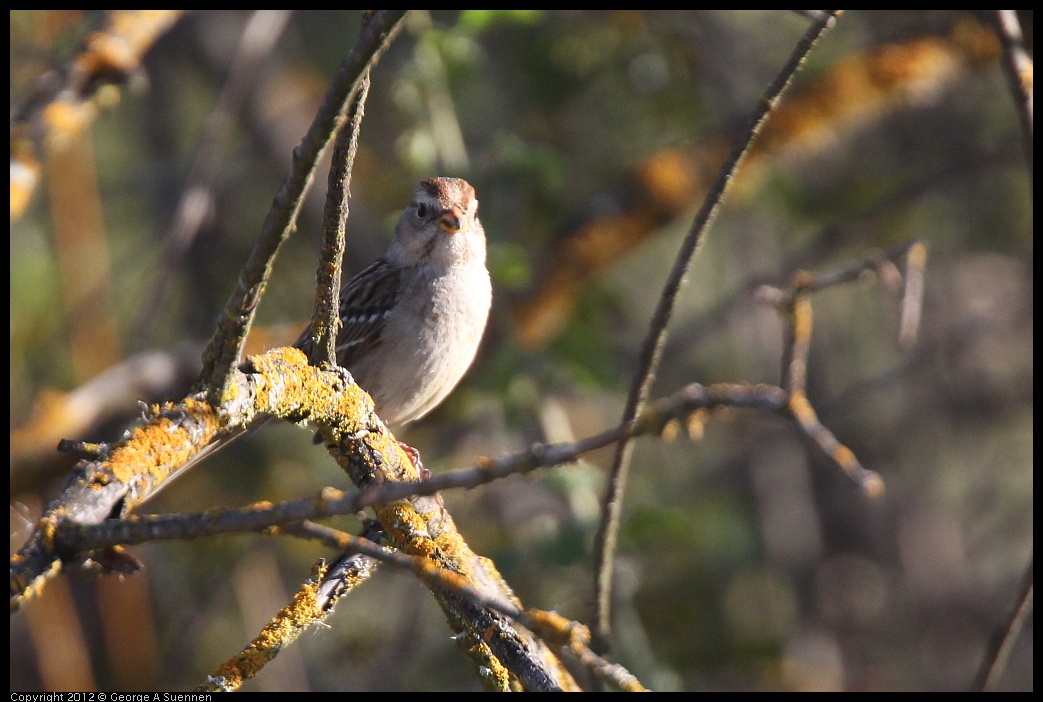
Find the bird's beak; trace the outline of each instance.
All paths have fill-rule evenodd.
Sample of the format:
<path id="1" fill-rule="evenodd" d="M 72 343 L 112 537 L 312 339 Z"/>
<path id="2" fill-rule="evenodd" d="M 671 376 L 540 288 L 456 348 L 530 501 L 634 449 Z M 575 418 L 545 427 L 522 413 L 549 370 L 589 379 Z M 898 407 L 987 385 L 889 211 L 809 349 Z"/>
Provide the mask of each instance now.
<path id="1" fill-rule="evenodd" d="M 445 232 L 454 233 L 461 229 L 466 215 L 462 208 L 454 205 L 445 212 L 438 221 L 439 228 Z"/>

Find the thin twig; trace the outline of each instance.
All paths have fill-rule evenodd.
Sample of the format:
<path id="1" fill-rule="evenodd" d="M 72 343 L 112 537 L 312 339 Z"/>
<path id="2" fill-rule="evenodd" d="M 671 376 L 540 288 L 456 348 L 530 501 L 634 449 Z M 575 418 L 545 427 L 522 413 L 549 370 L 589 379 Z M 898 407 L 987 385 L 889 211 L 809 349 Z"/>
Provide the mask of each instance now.
<path id="1" fill-rule="evenodd" d="M 346 225 L 349 214 L 351 175 L 366 101 L 370 85 L 369 73 L 367 72 L 351 105 L 346 126 L 340 130 L 334 148 L 328 183 L 323 225 L 323 240 L 317 277 L 316 302 L 312 323 L 313 344 L 311 363 L 316 364 L 326 363 L 332 365 L 336 363 L 336 344 L 340 320 L 339 292 L 341 287 L 342 263 L 346 245 Z"/>
<path id="2" fill-rule="evenodd" d="M 222 534 L 262 531 L 275 526 L 336 515 L 353 514 L 366 507 L 392 503 L 411 497 L 433 495 L 443 489 L 472 488 L 512 474 L 529 472 L 538 468 L 572 462 L 587 453 L 639 435 L 658 434 L 670 423 L 699 410 L 726 407 L 757 409 L 787 416 L 786 394 L 778 387 L 753 385 L 717 385 L 706 387 L 694 384 L 673 395 L 649 405 L 639 418 L 627 424 L 569 443 L 533 446 L 524 451 L 484 460 L 472 468 L 447 471 L 419 480 L 379 483 L 355 493 L 346 493 L 334 488 L 326 488 L 313 498 L 277 503 L 260 503 L 236 509 L 214 509 L 195 514 L 153 515 L 131 515 L 119 520 L 107 520 L 99 524 L 64 522 L 58 526 L 53 537 L 56 548 L 63 552 L 76 552 L 116 545 L 132 545 L 158 540 L 197 538 Z"/>
<path id="3" fill-rule="evenodd" d="M 804 34 L 787 62 L 763 94 L 746 128 L 736 141 L 727 160 L 718 172 L 678 254 L 643 343 L 638 372 L 634 376 L 623 417 L 624 425 L 639 414 L 648 397 L 664 347 L 668 325 L 682 286 L 698 246 L 720 207 L 732 178 L 761 127 L 818 39 L 834 22 L 837 13 L 832 12 L 820 19 Z M 599 646 L 606 646 L 611 633 L 611 597 L 613 562 L 628 471 L 633 451 L 633 443 L 627 439 L 618 446 L 602 505 L 602 516 L 595 542 L 596 573 L 595 598 L 595 639 Z"/>
<path id="4" fill-rule="evenodd" d="M 341 120 L 364 77 L 393 36 L 406 11 L 374 11 L 349 56 L 340 66 L 329 87 L 316 116 L 299 146 L 294 149 L 291 168 L 275 197 L 263 224 L 261 234 L 241 272 L 234 291 L 226 304 L 224 313 L 204 355 L 204 366 L 199 385 L 206 387 L 211 401 L 218 405 L 226 394 L 231 380 L 231 369 L 239 363 L 244 345 L 278 250 L 294 229 L 304 194 L 310 185 L 318 159 L 333 137 L 337 123 Z"/>
<path id="5" fill-rule="evenodd" d="M 677 393 L 653 403 L 634 421 L 573 442 L 548 445 L 535 445 L 526 450 L 483 460 L 475 467 L 447 471 L 419 480 L 380 483 L 349 494 L 329 486 L 314 497 L 275 504 L 265 502 L 239 508 L 215 509 L 195 514 L 153 515 L 130 515 L 120 520 L 108 520 L 96 525 L 68 521 L 58 525 L 53 537 L 56 547 L 63 552 L 77 552 L 117 545 L 131 545 L 160 540 L 188 539 L 225 534 L 259 531 L 304 520 L 356 513 L 362 509 L 419 496 L 429 496 L 448 489 L 470 489 L 513 474 L 530 472 L 539 468 L 570 463 L 588 453 L 636 436 L 660 434 L 669 425 L 698 411 L 723 407 L 771 412 L 793 420 L 821 446 L 827 455 L 834 458 L 838 452 L 829 447 L 839 444 L 830 432 L 813 418 L 802 424 L 800 413 L 795 413 L 785 392 L 776 386 L 719 384 L 706 387 L 693 383 Z M 875 473 L 862 469 L 853 471 L 841 462 L 841 467 L 858 483 L 879 479 Z"/>

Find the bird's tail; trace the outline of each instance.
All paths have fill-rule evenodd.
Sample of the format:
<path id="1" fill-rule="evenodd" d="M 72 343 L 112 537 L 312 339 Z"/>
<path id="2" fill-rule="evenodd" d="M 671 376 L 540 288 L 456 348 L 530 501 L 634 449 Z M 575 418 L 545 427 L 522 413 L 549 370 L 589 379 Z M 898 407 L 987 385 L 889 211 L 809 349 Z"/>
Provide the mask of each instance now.
<path id="1" fill-rule="evenodd" d="M 264 415 L 248 427 L 240 428 L 224 434 L 203 448 L 184 464 L 171 471 L 163 482 L 155 486 L 139 501 L 135 503 L 135 507 L 140 507 L 168 487 L 172 482 L 211 455 L 240 438 L 253 433 L 273 419 L 271 415 Z"/>

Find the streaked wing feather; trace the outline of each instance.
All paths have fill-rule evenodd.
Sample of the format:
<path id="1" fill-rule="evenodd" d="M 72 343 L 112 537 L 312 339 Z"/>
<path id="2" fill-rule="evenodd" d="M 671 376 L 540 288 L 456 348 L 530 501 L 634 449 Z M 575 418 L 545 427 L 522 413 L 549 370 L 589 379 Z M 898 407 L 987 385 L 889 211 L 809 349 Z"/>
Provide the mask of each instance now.
<path id="1" fill-rule="evenodd" d="M 353 277 L 341 291 L 340 300 L 340 314 L 341 322 L 336 343 L 336 351 L 339 365 L 346 367 L 350 370 L 352 363 L 363 354 L 377 345 L 389 311 L 393 306 L 398 295 L 401 270 L 394 267 L 383 259 L 378 259 Z M 311 329 L 306 329 L 295 345 L 309 354 L 311 344 Z"/>

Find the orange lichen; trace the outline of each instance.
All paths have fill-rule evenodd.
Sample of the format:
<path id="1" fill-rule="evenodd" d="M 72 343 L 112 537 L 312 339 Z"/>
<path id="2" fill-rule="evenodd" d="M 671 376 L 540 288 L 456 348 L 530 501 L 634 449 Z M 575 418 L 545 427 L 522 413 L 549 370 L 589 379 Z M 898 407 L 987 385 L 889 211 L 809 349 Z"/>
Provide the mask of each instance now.
<path id="1" fill-rule="evenodd" d="M 149 422 L 133 431 L 129 439 L 113 449 L 105 461 L 106 470 L 117 480 L 129 485 L 144 475 L 150 475 L 154 484 L 166 479 L 172 470 L 184 464 L 209 443 L 221 428 L 221 420 L 215 409 L 207 403 L 189 397 L 178 404 L 168 403 L 155 408 L 156 416 Z"/>
<path id="2" fill-rule="evenodd" d="M 255 677 L 265 665 L 273 659 L 283 647 L 293 641 L 308 627 L 323 620 L 329 612 L 318 606 L 318 589 L 326 572 L 326 564 L 318 563 L 313 571 L 312 577 L 302 585 L 290 603 L 276 614 L 247 647 L 213 671 L 208 677 L 206 689 L 230 691 L 239 688 L 243 681 Z"/>

